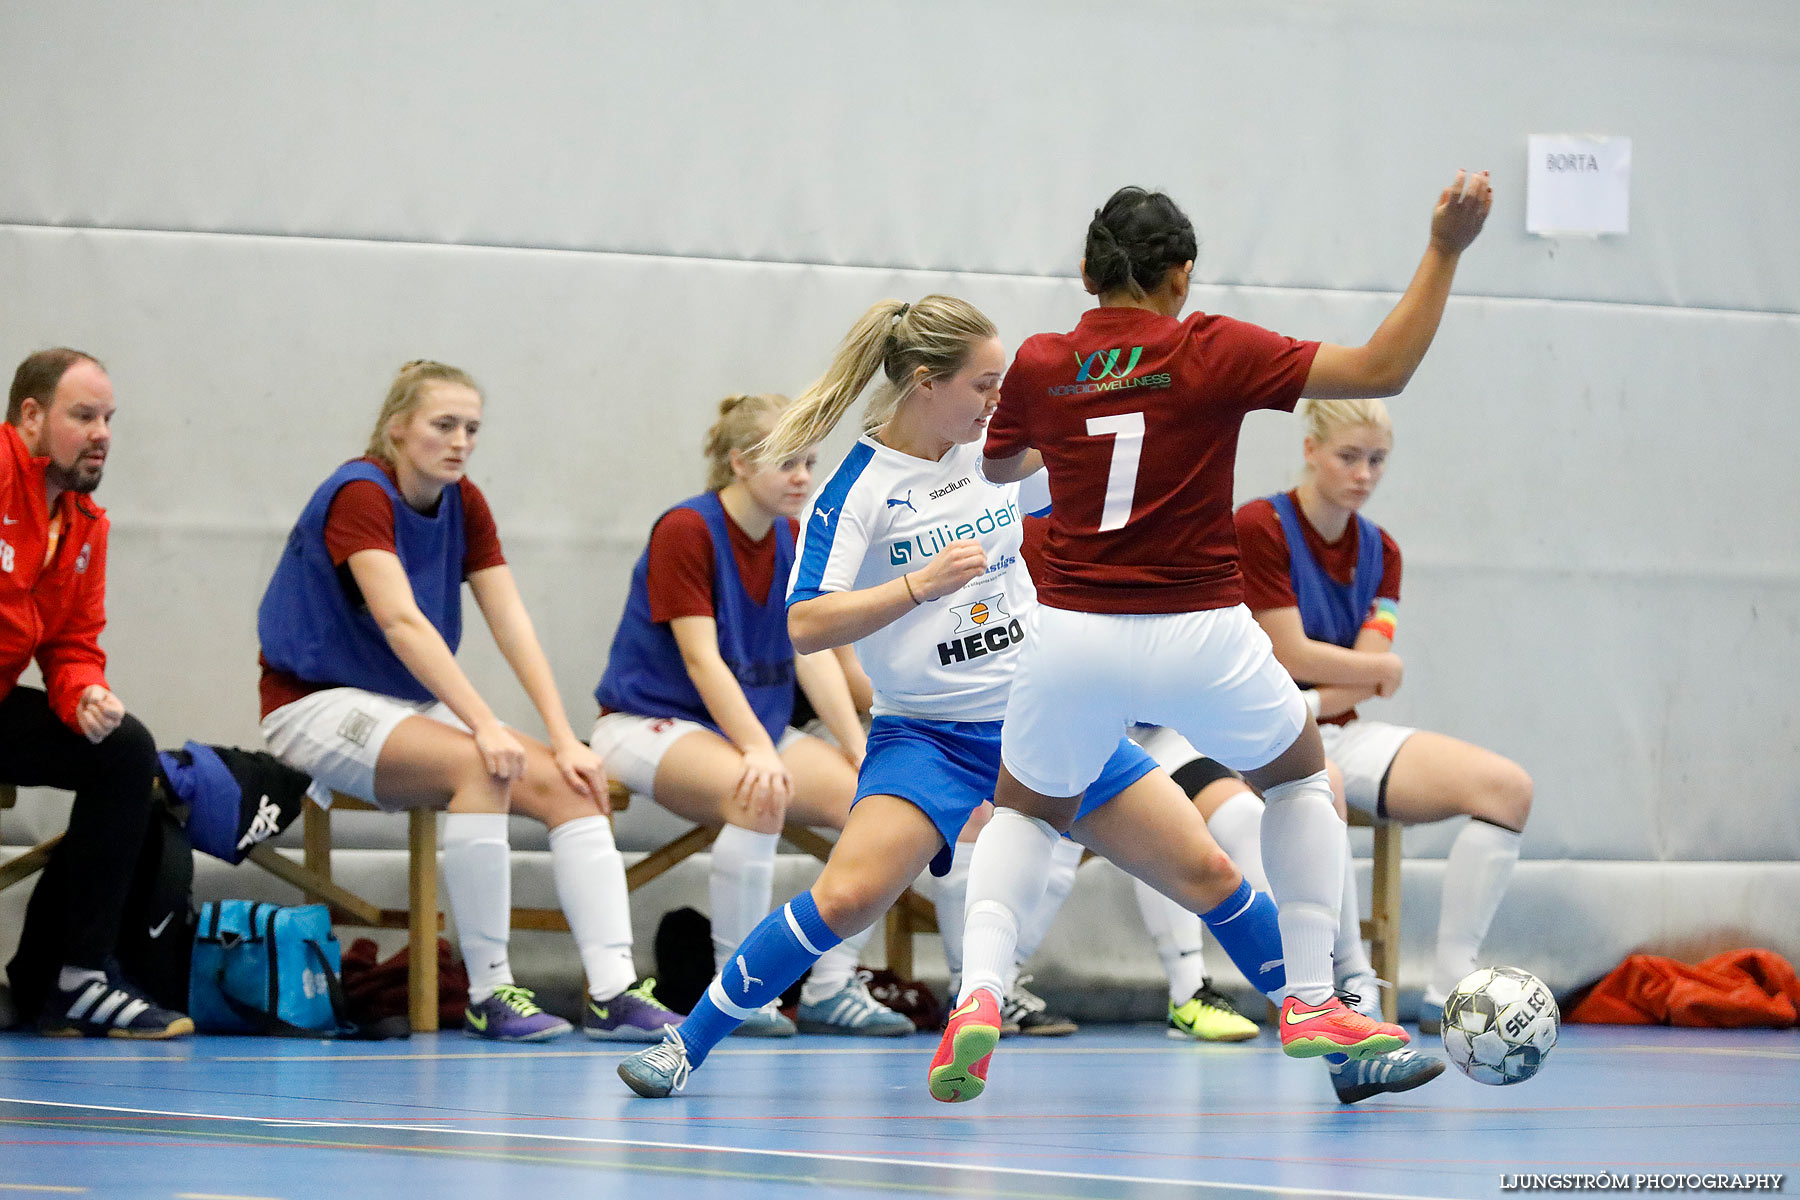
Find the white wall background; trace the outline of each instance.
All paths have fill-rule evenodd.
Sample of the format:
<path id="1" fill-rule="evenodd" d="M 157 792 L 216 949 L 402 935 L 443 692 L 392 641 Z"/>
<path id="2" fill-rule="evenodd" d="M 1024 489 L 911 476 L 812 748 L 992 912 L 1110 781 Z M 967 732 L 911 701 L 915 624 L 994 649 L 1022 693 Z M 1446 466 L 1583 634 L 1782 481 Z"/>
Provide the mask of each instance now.
<path id="1" fill-rule="evenodd" d="M 1398 451 L 1372 513 L 1404 546 L 1406 689 L 1380 715 L 1481 741 L 1526 764 L 1539 786 L 1523 862 L 1489 948 L 1564 987 L 1593 978 L 1634 948 L 1692 955 L 1755 942 L 1800 959 L 1799 492 L 1791 462 L 1800 437 L 1800 247 L 1790 209 L 1800 190 L 1800 12 L 1785 0 L 1476 3 L 1450 0 L 1073 3 L 1069 0 L 599 4 L 0 3 L 0 363 L 47 344 L 77 344 L 108 361 L 122 407 L 103 499 L 115 518 L 109 647 L 114 683 L 163 740 L 255 741 L 255 605 L 288 526 L 315 482 L 361 446 L 393 368 L 422 355 L 466 365 L 490 395 L 476 479 L 484 488 L 579 725 L 649 520 L 701 484 L 698 444 L 717 397 L 734 390 L 798 390 L 866 303 L 950 289 L 988 309 L 1009 341 L 1073 322 L 1085 305 L 1072 271 L 1090 210 L 1126 181 L 1168 189 L 1192 214 L 1204 242 L 1194 303 L 1301 335 L 1355 343 L 1370 334 L 1417 263 L 1434 194 L 1460 166 L 1491 168 L 1499 194 L 1487 232 L 1467 256 L 1439 343 L 1395 409 Z M 1630 236 L 1546 241 L 1523 233 L 1526 135 L 1591 131 L 1635 138 Z M 1123 889 L 1085 881 L 1042 973 L 1071 980 L 1154 975 Z M 1448 826 L 1409 835 L 1408 984 L 1424 975 Z M 1239 466 L 1240 498 L 1285 486 L 1299 463 L 1297 423 L 1269 416 L 1249 425 Z M 530 718 L 490 644 L 473 633 L 463 658 L 505 716 Z M 1077 952 L 1095 921 L 1125 950 L 1112 962 Z"/>

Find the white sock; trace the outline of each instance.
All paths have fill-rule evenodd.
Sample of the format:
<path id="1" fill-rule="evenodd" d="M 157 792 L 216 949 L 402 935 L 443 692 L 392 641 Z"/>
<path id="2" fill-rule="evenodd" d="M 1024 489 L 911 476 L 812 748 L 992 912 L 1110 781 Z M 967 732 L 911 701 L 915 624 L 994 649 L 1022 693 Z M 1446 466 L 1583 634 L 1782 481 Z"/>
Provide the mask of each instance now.
<path id="1" fill-rule="evenodd" d="M 963 965 L 963 936 L 970 861 L 974 850 L 974 842 L 958 842 L 954 848 L 951 867 L 946 875 L 936 880 L 933 891 L 936 914 L 953 997 L 960 981 Z"/>
<path id="2" fill-rule="evenodd" d="M 1454 841 L 1446 858 L 1434 970 L 1425 1000 L 1439 1004 L 1458 982 L 1476 968 L 1477 955 L 1506 889 L 1519 854 L 1521 834 L 1472 818 Z"/>
<path id="3" fill-rule="evenodd" d="M 1235 794 L 1222 803 L 1208 820 L 1208 828 L 1217 843 L 1235 863 L 1254 889 L 1268 894 L 1269 889 L 1262 856 L 1262 820 L 1265 803 L 1252 792 L 1245 790 Z"/>
<path id="4" fill-rule="evenodd" d="M 508 953 L 510 918 L 510 847 L 505 813 L 446 813 L 442 839 L 442 879 L 470 983 L 470 1004 L 477 1004 L 491 996 L 496 988 L 514 983 Z"/>
<path id="5" fill-rule="evenodd" d="M 1005 1002 L 1008 974 L 1014 971 L 1019 932 L 1028 916 L 1043 898 L 1047 877 L 1060 834 L 1049 824 L 1008 808 L 1000 808 L 978 837 L 970 865 L 964 932 L 964 976 L 958 1004 L 978 987 L 986 987 L 1000 1004 Z"/>
<path id="6" fill-rule="evenodd" d="M 772 885 L 780 833 L 761 833 L 726 823 L 713 843 L 709 881 L 711 930 L 716 972 L 722 972 L 739 946 L 772 909 Z"/>
<path id="7" fill-rule="evenodd" d="M 1173 1004 L 1185 1003 L 1202 985 L 1205 975 L 1201 918 L 1139 880 L 1133 879 L 1134 891 L 1145 928 L 1155 946 L 1167 979 L 1170 999 Z"/>
<path id="8" fill-rule="evenodd" d="M 848 986 L 859 965 L 861 951 L 869 940 L 876 926 L 871 925 L 845 939 L 823 955 L 815 962 L 801 989 L 800 1002 L 807 1004 L 818 1004 L 834 996 Z"/>
<path id="9" fill-rule="evenodd" d="M 1059 838 L 1053 850 L 1043 897 L 1021 925 L 1012 968 L 1006 976 L 1007 994 L 1011 993 L 1024 963 L 1030 960 L 1040 946 L 1070 893 L 1084 852 L 1083 847 L 1067 838 Z"/>
<path id="10" fill-rule="evenodd" d="M 1306 1004 L 1321 1004 L 1331 997 L 1334 979 L 1332 956 L 1342 895 L 1346 839 L 1343 822 L 1333 808 L 1328 776 L 1323 770 L 1303 778 L 1266 789 L 1261 831 L 1263 863 L 1279 913 L 1287 992 Z"/>
<path id="11" fill-rule="evenodd" d="M 1336 981 L 1341 983 L 1354 978 L 1375 976 L 1361 932 L 1359 900 L 1354 859 L 1346 852 L 1342 900 L 1339 912 L 1337 937 L 1334 946 L 1334 968 Z"/>
<path id="12" fill-rule="evenodd" d="M 586 974 L 589 994 L 596 1000 L 609 1000 L 631 986 L 637 977 L 632 952 L 633 941 L 623 861 L 615 843 L 609 818 L 596 815 L 569 821 L 547 832 L 553 876 L 560 905 L 571 929 Z"/>
<path id="13" fill-rule="evenodd" d="M 96 969 L 71 966 L 63 966 L 60 970 L 56 987 L 65 992 L 72 991 L 84 984 L 96 982 L 107 983 L 108 979 L 104 971 Z"/>

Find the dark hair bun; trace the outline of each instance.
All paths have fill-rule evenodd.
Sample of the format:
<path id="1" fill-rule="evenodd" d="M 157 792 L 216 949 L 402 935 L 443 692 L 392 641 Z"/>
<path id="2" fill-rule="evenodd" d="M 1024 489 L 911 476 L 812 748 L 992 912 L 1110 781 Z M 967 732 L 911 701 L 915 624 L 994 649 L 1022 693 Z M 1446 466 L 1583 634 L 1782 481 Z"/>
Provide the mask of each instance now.
<path id="1" fill-rule="evenodd" d="M 1102 294 L 1134 287 L 1146 292 L 1156 289 L 1169 270 L 1197 258 L 1198 244 L 1191 222 L 1167 195 L 1135 187 L 1120 188 L 1096 213 L 1088 228 L 1085 250 L 1086 273 Z"/>

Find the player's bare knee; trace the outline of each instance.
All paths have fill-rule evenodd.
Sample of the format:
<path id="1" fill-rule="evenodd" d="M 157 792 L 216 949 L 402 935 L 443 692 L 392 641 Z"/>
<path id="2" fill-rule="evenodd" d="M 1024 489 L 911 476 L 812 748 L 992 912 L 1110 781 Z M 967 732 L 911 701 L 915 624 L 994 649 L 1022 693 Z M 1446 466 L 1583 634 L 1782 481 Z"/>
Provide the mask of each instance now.
<path id="1" fill-rule="evenodd" d="M 812 895 L 820 916 L 828 927 L 841 938 L 858 932 L 872 924 L 883 898 L 873 894 L 873 890 L 864 882 L 846 878 L 828 878 L 822 875 L 812 889 Z"/>

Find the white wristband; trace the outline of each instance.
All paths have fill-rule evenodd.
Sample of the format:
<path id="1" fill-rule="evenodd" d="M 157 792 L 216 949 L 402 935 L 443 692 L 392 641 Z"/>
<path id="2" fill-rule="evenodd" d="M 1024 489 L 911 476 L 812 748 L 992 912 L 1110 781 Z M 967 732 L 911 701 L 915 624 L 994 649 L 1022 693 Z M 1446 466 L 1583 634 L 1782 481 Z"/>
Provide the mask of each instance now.
<path id="1" fill-rule="evenodd" d="M 1301 694 L 1306 707 L 1309 713 L 1316 721 L 1320 715 L 1321 705 L 1321 695 L 1317 689 L 1302 689 Z"/>

